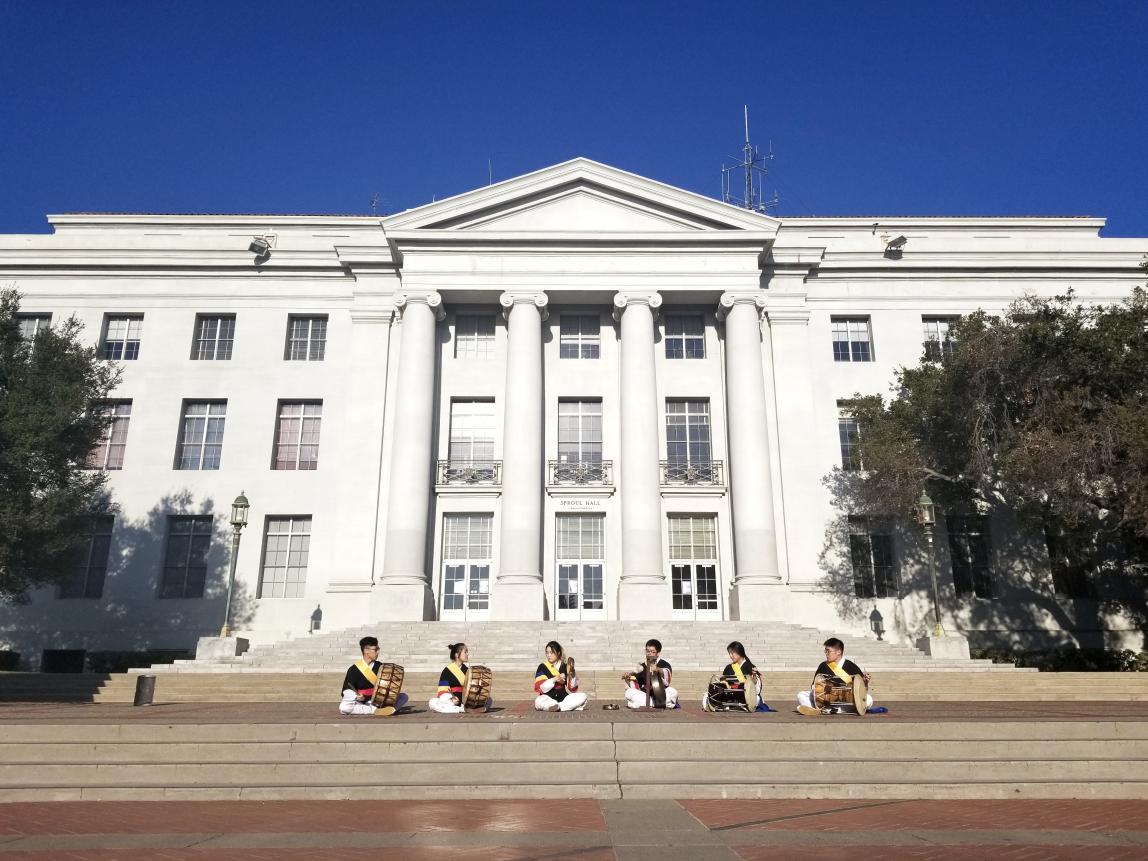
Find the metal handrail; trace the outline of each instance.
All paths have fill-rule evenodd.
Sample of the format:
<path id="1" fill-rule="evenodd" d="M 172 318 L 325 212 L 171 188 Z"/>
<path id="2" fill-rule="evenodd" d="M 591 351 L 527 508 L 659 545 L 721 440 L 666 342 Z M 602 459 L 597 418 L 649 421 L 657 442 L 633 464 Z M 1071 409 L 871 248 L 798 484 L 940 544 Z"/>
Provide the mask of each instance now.
<path id="1" fill-rule="evenodd" d="M 436 475 L 436 484 L 442 486 L 460 486 L 483 485 L 496 486 L 501 484 L 502 461 L 461 461 L 439 460 L 437 464 Z"/>
<path id="2" fill-rule="evenodd" d="M 609 486 L 613 484 L 612 469 L 612 461 L 608 460 L 594 461 L 567 461 L 549 460 L 548 465 L 548 484 L 552 486 L 573 485 L 594 485 Z"/>
<path id="3" fill-rule="evenodd" d="M 662 486 L 724 486 L 724 464 L 721 460 L 694 462 L 668 461 L 660 461 L 661 482 Z"/>

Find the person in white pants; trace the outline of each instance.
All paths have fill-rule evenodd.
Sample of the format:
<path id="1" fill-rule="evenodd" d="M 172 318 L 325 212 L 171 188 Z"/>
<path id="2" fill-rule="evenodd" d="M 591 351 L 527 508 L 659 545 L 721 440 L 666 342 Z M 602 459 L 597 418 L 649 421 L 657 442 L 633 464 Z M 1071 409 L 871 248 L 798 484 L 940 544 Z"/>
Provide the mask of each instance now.
<path id="1" fill-rule="evenodd" d="M 338 709 L 342 715 L 363 715 L 390 716 L 407 705 L 408 697 L 404 692 L 400 694 L 395 705 L 377 709 L 371 702 L 378 679 L 378 674 L 381 664 L 377 659 L 380 648 L 376 637 L 368 636 L 362 638 L 359 642 L 362 658 L 350 666 L 342 683 L 342 694 Z"/>
<path id="2" fill-rule="evenodd" d="M 838 677 L 843 683 L 854 676 L 861 674 L 867 685 L 872 677 L 849 659 L 843 660 L 844 642 L 837 638 L 830 638 L 823 643 L 825 660 L 820 663 L 815 671 L 814 680 L 821 675 Z M 813 701 L 813 693 L 812 688 L 797 693 L 798 712 L 808 715 L 820 714 Z M 874 701 L 872 695 L 866 693 L 866 708 L 872 708 Z M 852 706 L 841 706 L 841 710 L 856 713 Z"/>
<path id="3" fill-rule="evenodd" d="M 469 660 L 469 651 L 465 643 L 449 644 L 451 663 L 446 666 L 441 673 L 436 696 L 428 702 L 429 709 L 437 713 L 448 714 L 460 714 L 465 712 L 465 681 L 468 668 L 465 662 Z M 493 706 L 493 700 L 488 698 L 485 708 L 488 712 Z"/>
<path id="4" fill-rule="evenodd" d="M 651 639 L 646 642 L 645 653 L 647 662 L 654 661 L 661 676 L 666 695 L 665 708 L 672 709 L 677 707 L 678 693 L 670 684 L 672 677 L 672 668 L 668 661 L 660 659 L 662 644 L 657 639 Z M 628 707 L 634 709 L 645 707 L 647 703 L 646 682 L 646 666 L 644 662 L 636 671 L 622 676 L 623 681 L 627 683 L 624 695 Z"/>
<path id="5" fill-rule="evenodd" d="M 534 689 L 536 694 L 535 709 L 541 711 L 571 711 L 584 709 L 588 699 L 587 695 L 579 690 L 578 679 L 571 666 L 572 662 L 565 662 L 562 646 L 556 641 L 549 641 L 545 648 L 545 659 L 537 668 Z"/>

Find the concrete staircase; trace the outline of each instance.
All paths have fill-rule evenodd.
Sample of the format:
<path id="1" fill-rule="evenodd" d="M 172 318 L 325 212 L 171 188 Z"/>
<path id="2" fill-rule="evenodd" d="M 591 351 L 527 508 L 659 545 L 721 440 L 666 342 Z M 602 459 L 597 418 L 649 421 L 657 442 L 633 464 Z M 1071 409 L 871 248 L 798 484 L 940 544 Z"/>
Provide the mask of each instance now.
<path id="1" fill-rule="evenodd" d="M 439 672 L 448 661 L 448 643 L 467 642 L 472 661 L 498 671 L 533 671 L 541 659 L 547 640 L 558 640 L 576 660 L 578 667 L 587 670 L 619 670 L 632 668 L 642 657 L 646 640 L 656 636 L 663 644 L 663 655 L 676 669 L 712 672 L 727 664 L 726 643 L 736 640 L 742 642 L 753 662 L 763 670 L 810 672 L 822 658 L 822 644 L 831 632 L 777 622 L 612 622 L 416 622 L 382 623 L 259 646 L 229 661 L 181 661 L 152 668 L 149 672 L 172 673 L 199 672 L 327 672 L 343 668 L 359 654 L 357 643 L 365 634 L 378 637 L 381 647 L 380 660 L 401 664 L 409 672 Z M 1012 671 L 1010 666 L 981 661 L 933 659 L 914 648 L 865 637 L 838 634 L 846 641 L 846 655 L 870 672 L 879 670 Z"/>
<path id="2" fill-rule="evenodd" d="M 541 797 L 654 798 L 728 797 L 941 798 L 1148 798 L 1148 722 L 1113 719 L 954 722 L 845 719 L 832 723 L 833 755 L 826 756 L 827 724 L 819 720 L 786 722 L 747 716 L 730 720 L 508 721 L 461 719 L 451 722 L 361 719 L 317 724 L 26 723 L 5 725 L 0 746 L 0 801 L 235 799 L 537 798 Z"/>

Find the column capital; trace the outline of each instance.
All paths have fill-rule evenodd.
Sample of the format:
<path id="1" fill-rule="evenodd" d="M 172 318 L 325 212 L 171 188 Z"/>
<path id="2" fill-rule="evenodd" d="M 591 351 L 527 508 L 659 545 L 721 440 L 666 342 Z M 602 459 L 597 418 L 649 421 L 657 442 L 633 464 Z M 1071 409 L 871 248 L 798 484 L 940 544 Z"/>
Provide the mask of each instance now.
<path id="1" fill-rule="evenodd" d="M 766 306 L 767 301 L 765 293 L 759 291 L 747 291 L 743 292 L 726 292 L 721 295 L 716 312 L 718 320 L 723 320 L 736 305 L 753 305 L 758 316 Z"/>
<path id="2" fill-rule="evenodd" d="M 613 300 L 614 310 L 613 317 L 616 321 L 620 321 L 623 312 L 629 305 L 645 305 L 649 307 L 652 314 L 656 315 L 663 302 L 661 295 L 655 291 L 646 291 L 644 292 L 620 292 L 615 294 Z"/>
<path id="3" fill-rule="evenodd" d="M 442 322 L 445 318 L 446 314 L 441 294 L 435 291 L 419 291 L 417 292 L 403 292 L 396 295 L 394 301 L 395 307 L 400 313 L 404 313 L 408 306 L 414 304 L 426 305 L 434 314 L 436 322 Z"/>
<path id="4" fill-rule="evenodd" d="M 507 291 L 500 295 L 499 302 L 503 309 L 503 315 L 505 319 L 509 319 L 509 315 L 515 304 L 532 304 L 537 308 L 543 321 L 548 319 L 548 308 L 549 296 L 543 292 L 517 291 Z"/>

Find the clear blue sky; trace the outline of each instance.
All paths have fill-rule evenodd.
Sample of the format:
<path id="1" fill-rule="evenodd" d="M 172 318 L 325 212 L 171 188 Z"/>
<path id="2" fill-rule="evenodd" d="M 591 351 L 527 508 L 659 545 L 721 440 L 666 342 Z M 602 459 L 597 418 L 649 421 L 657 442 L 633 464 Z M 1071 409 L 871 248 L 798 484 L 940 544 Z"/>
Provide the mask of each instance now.
<path id="1" fill-rule="evenodd" d="M 484 185 L 489 158 L 496 181 L 581 155 L 707 195 L 719 195 L 719 164 L 742 143 L 742 103 L 748 103 L 753 140 L 773 144 L 781 214 L 1088 214 L 1108 217 L 1107 236 L 1148 236 L 1148 2 L 762 3 L 488 2 L 214 2 L 8 0 L 0 5 L 0 233 L 46 231 L 45 213 L 73 211 L 369 213 L 372 193 L 381 194 L 380 211 L 394 212 Z"/>

